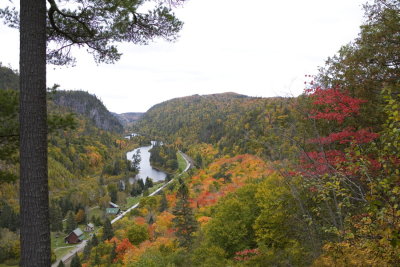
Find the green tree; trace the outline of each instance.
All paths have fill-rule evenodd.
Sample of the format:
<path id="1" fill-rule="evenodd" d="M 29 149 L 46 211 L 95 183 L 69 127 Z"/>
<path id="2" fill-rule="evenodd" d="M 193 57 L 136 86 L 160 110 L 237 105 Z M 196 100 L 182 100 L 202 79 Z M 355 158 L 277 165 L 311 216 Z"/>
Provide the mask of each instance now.
<path id="1" fill-rule="evenodd" d="M 145 44 L 157 37 L 161 37 L 170 41 L 174 40 L 183 24 L 172 13 L 168 4 L 175 1 L 162 2 L 146 14 L 138 13 L 138 8 L 145 2 L 139 1 L 96 1 L 84 2 L 76 1 L 68 7 L 60 7 L 61 2 L 50 0 L 47 9 L 45 1 L 28 0 L 21 3 L 20 14 L 14 9 L 7 8 L 0 10 L 0 16 L 12 27 L 20 29 L 20 192 L 21 218 L 21 266 L 49 266 L 51 261 L 50 256 L 50 243 L 47 158 L 46 63 L 46 59 L 53 64 L 60 64 L 73 63 L 74 59 L 70 53 L 70 49 L 72 45 L 86 46 L 98 62 L 113 62 L 119 59 L 121 55 L 113 44 L 117 42 L 129 42 L 137 44 Z"/>
<path id="2" fill-rule="evenodd" d="M 162 190 L 161 195 L 161 197 L 159 209 L 159 212 L 162 212 L 168 210 L 168 202 L 165 194 Z"/>
<path id="3" fill-rule="evenodd" d="M 145 189 L 145 185 L 142 179 L 138 179 L 140 180 L 137 180 L 138 185 L 140 186 L 143 191 Z"/>
<path id="4" fill-rule="evenodd" d="M 62 212 L 60 207 L 57 203 L 53 201 L 50 205 L 50 227 L 51 231 L 61 232 L 63 229 L 63 219 Z"/>
<path id="5" fill-rule="evenodd" d="M 108 218 L 106 218 L 103 227 L 103 233 L 102 240 L 109 240 L 114 236 L 114 232 L 112 227 L 111 222 Z"/>
<path id="6" fill-rule="evenodd" d="M 197 229 L 198 226 L 191 207 L 190 208 L 189 195 L 189 191 L 186 185 L 183 180 L 179 179 L 180 185 L 177 194 L 177 198 L 178 200 L 176 205 L 173 210 L 173 215 L 175 215 L 173 222 L 176 229 L 176 235 L 179 241 L 180 246 L 185 247 L 190 247 L 193 239 L 193 234 Z"/>
<path id="7" fill-rule="evenodd" d="M 116 249 L 116 242 L 114 242 L 113 245 L 110 255 L 110 264 L 112 264 L 116 258 L 117 254 Z"/>
<path id="8" fill-rule="evenodd" d="M 145 184 L 145 188 L 149 188 L 153 187 L 153 180 L 151 178 L 147 177 L 146 176 Z"/>
<path id="9" fill-rule="evenodd" d="M 275 174 L 270 176 L 257 186 L 255 198 L 256 205 L 260 211 L 253 225 L 258 246 L 265 249 L 263 260 L 270 265 L 276 266 L 287 265 L 291 266 L 310 265 L 312 258 L 312 250 L 321 246 L 320 240 L 316 239 L 314 230 L 304 219 L 305 214 L 301 214 L 298 210 L 299 203 L 296 203 L 291 191 L 283 177 Z M 291 185 L 293 189 L 295 185 L 293 181 Z M 315 255 L 319 252 L 314 251 Z M 305 200 L 298 200 L 299 202 Z"/>
<path id="10" fill-rule="evenodd" d="M 256 247 L 257 244 L 253 227 L 256 219 L 259 214 L 259 209 L 256 204 L 255 197 L 257 185 L 251 184 L 239 189 L 220 201 L 213 211 L 212 220 L 206 225 L 205 230 L 207 242 L 211 245 L 222 248 L 227 254 L 227 256 L 232 257 L 237 252 L 242 250 Z"/>
<path id="11" fill-rule="evenodd" d="M 132 160 L 131 162 L 130 169 L 134 171 L 139 171 L 140 167 L 141 158 L 140 153 L 140 149 L 138 149 L 132 156 Z"/>
<path id="12" fill-rule="evenodd" d="M 117 201 L 117 196 L 118 190 L 116 184 L 109 184 L 107 187 L 108 192 L 111 199 L 111 202 L 116 203 Z"/>
<path id="13" fill-rule="evenodd" d="M 200 154 L 196 154 L 195 159 L 195 163 L 198 168 L 202 168 L 203 164 L 203 162 L 202 158 Z"/>
<path id="14" fill-rule="evenodd" d="M 212 267 L 217 266 L 233 266 L 228 263 L 228 262 L 226 258 L 226 253 L 222 248 L 215 246 L 210 246 L 203 244 L 203 246 L 201 246 L 195 249 L 194 250 L 191 254 L 191 258 L 192 266 Z"/>
<path id="15" fill-rule="evenodd" d="M 5 182 L 14 182 L 17 178 L 16 169 L 15 165 L 18 160 L 18 154 L 17 152 L 19 143 L 18 142 L 18 91 L 9 89 L 7 90 L 0 90 L 0 141 L 1 145 L 0 150 L 0 160 L 4 166 L 0 171 L 0 183 Z M 0 65 L 0 69 L 7 69 L 5 68 Z"/>
<path id="16" fill-rule="evenodd" d="M 57 267 L 65 267 L 65 266 L 62 260 L 60 260 L 59 265 L 58 263 Z"/>
<path id="17" fill-rule="evenodd" d="M 76 229 L 77 228 L 77 224 L 75 220 L 75 216 L 73 212 L 71 211 L 70 211 L 67 216 L 66 220 L 65 233 L 69 233 Z"/>
<path id="18" fill-rule="evenodd" d="M 75 255 L 72 259 L 71 262 L 70 267 L 81 267 L 82 265 L 79 257 L 76 253 Z"/>
<path id="19" fill-rule="evenodd" d="M 95 266 L 99 266 L 101 264 L 101 260 L 99 255 L 96 249 L 96 253 L 93 261 L 93 265 Z"/>
<path id="20" fill-rule="evenodd" d="M 131 192 L 131 196 L 133 196 L 133 197 L 141 195 L 143 191 L 142 187 L 140 186 L 138 182 L 134 182 L 132 186 Z"/>
<path id="21" fill-rule="evenodd" d="M 93 246 L 91 241 L 89 239 L 86 244 L 83 251 L 83 256 L 82 260 L 85 261 L 86 261 L 91 258 L 90 257 L 91 251 Z"/>
<path id="22" fill-rule="evenodd" d="M 135 223 L 128 229 L 127 236 L 128 238 L 131 243 L 137 246 L 138 245 L 144 241 L 149 239 L 149 234 L 146 225 L 140 225 Z"/>
<path id="23" fill-rule="evenodd" d="M 92 247 L 96 247 L 99 243 L 98 239 L 96 235 L 97 234 L 93 234 L 93 236 L 91 240 L 90 241 L 90 242 L 92 246 Z"/>

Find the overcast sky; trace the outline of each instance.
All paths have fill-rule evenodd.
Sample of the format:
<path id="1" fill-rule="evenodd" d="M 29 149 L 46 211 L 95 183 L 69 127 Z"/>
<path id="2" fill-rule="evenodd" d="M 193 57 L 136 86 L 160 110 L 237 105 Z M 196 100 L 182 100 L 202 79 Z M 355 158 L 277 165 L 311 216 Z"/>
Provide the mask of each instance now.
<path id="1" fill-rule="evenodd" d="M 153 105 L 172 98 L 196 94 L 206 94 L 226 92 L 233 92 L 254 96 L 296 96 L 303 91 L 304 74 L 316 74 L 318 66 L 323 65 L 328 56 L 334 55 L 341 46 L 351 41 L 357 36 L 363 17 L 362 5 L 366 0 L 295 0 L 277 1 L 255 0 L 191 0 L 174 12 L 185 23 L 178 42 L 169 43 L 159 40 L 147 46 L 139 46 L 124 44 L 119 46 L 123 55 L 120 61 L 111 65 L 104 64 L 97 66 L 90 55 L 83 50 L 74 51 L 78 61 L 76 67 L 59 67 L 49 66 L 47 79 L 49 87 L 55 83 L 60 84 L 62 89 L 79 89 L 87 91 L 98 96 L 110 111 L 119 113 L 128 112 L 144 112 Z M 0 25 L 1 46 L 0 53 L 0 61 L 16 69 L 18 68 L 18 32 Z"/>

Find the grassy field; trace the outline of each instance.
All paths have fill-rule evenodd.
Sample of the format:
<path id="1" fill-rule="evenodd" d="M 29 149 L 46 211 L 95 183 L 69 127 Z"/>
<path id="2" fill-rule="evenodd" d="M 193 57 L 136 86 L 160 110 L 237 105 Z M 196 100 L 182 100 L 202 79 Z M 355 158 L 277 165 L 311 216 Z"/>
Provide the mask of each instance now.
<path id="1" fill-rule="evenodd" d="M 127 209 L 136 204 L 140 201 L 141 197 L 142 196 L 138 196 L 136 197 L 129 197 L 126 199 L 126 203 L 124 207 L 126 209 Z"/>
<path id="2" fill-rule="evenodd" d="M 18 265 L 7 265 L 3 263 L 0 263 L 0 267 L 18 267 Z"/>
<path id="3" fill-rule="evenodd" d="M 153 193 L 155 191 L 160 188 L 160 187 L 164 185 L 164 183 L 158 183 L 160 184 L 155 184 L 154 186 L 149 189 L 149 194 Z"/>
<path id="4" fill-rule="evenodd" d="M 177 154 L 178 164 L 178 168 L 180 174 L 186 167 L 186 165 L 187 165 L 185 160 L 182 155 L 178 152 Z"/>
<path id="5" fill-rule="evenodd" d="M 56 257 L 58 261 L 60 259 L 65 255 L 71 250 L 75 247 L 74 246 L 70 247 L 60 248 L 55 251 Z"/>
<path id="6" fill-rule="evenodd" d="M 94 216 L 100 218 L 102 218 L 104 214 L 104 211 L 99 207 L 94 207 L 96 208 L 91 208 L 88 213 L 87 218 L 90 222 L 93 217 Z"/>

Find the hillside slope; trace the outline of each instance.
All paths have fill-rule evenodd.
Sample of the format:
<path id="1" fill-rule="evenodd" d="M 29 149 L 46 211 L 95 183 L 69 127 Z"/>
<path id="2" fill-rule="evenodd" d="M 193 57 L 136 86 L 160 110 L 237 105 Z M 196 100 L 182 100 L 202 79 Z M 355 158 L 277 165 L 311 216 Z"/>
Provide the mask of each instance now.
<path id="1" fill-rule="evenodd" d="M 106 131 L 121 132 L 123 131 L 123 127 L 119 120 L 109 112 L 102 102 L 95 96 L 83 91 L 62 91 L 60 90 L 55 93 L 53 97 L 53 102 L 57 105 L 69 108 L 72 111 L 83 115 L 87 117 L 98 127 Z"/>
<path id="2" fill-rule="evenodd" d="M 194 144 L 205 143 L 217 145 L 223 154 L 249 153 L 267 157 L 274 160 L 286 157 L 283 146 L 287 144 L 278 136 L 291 130 L 290 125 L 293 120 L 290 112 L 293 99 L 280 97 L 274 98 L 262 98 L 250 97 L 233 93 L 222 93 L 224 94 L 196 95 L 173 99 L 153 106 L 138 122 L 136 126 L 141 133 L 172 143 L 176 142 L 181 143 L 184 149 Z"/>
<path id="3" fill-rule="evenodd" d="M 17 72 L 7 67 L 2 65 L 0 61 L 0 90 L 5 89 L 19 90 L 19 76 Z"/>
<path id="4" fill-rule="evenodd" d="M 114 116 L 119 120 L 122 125 L 126 126 L 130 126 L 132 125 L 140 119 L 144 114 L 145 113 L 139 112 L 129 112 L 125 113 L 120 113 L 122 114 L 113 113 Z"/>

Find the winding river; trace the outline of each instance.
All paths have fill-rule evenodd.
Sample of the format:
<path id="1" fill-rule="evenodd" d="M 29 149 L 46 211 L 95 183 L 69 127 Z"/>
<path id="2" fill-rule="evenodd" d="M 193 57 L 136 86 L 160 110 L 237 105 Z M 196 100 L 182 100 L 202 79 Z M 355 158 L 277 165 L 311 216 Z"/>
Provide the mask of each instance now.
<path id="1" fill-rule="evenodd" d="M 150 154 L 149 150 L 154 146 L 152 145 L 148 146 L 140 147 L 131 151 L 127 152 L 126 156 L 128 160 L 131 160 L 133 155 L 139 150 L 140 150 L 141 161 L 140 162 L 140 169 L 138 174 L 133 178 L 128 179 L 132 184 L 135 179 L 140 179 L 145 180 L 147 176 L 148 177 L 152 178 L 154 182 L 158 181 L 165 180 L 165 179 L 167 175 L 165 172 L 159 171 L 151 167 L 150 162 Z"/>

